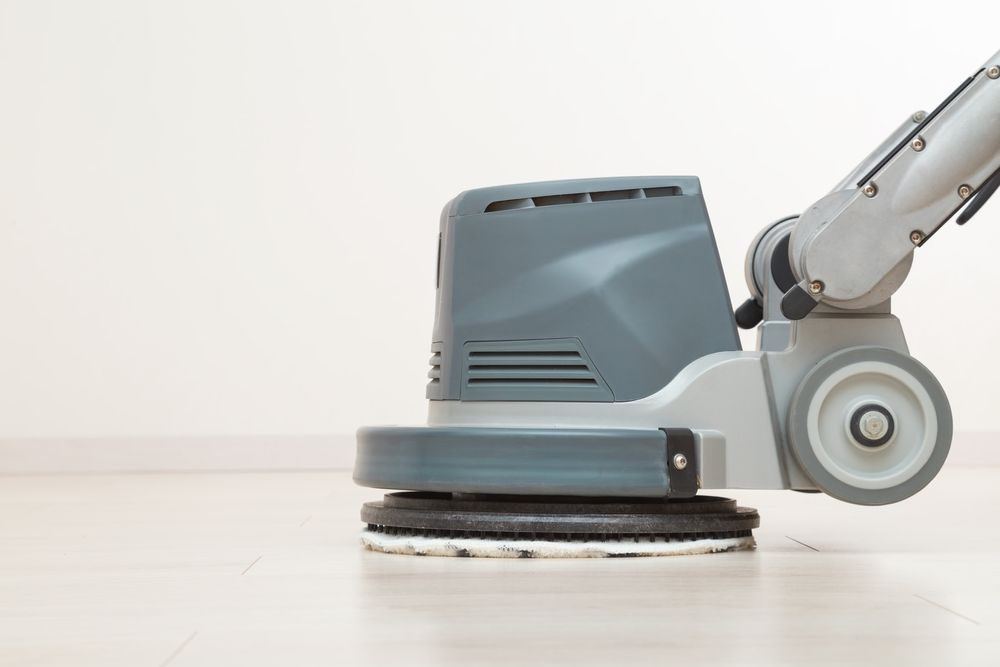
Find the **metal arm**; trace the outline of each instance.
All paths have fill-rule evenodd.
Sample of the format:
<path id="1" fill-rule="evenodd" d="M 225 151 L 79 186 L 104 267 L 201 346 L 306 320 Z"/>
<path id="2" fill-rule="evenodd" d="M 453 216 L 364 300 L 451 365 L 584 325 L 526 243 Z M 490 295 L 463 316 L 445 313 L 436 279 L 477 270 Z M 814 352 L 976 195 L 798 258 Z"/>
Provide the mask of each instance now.
<path id="1" fill-rule="evenodd" d="M 845 309 L 869 308 L 886 300 L 898 289 L 907 276 L 915 248 L 920 247 L 963 206 L 969 205 L 962 218 L 968 219 L 1000 185 L 1000 53 L 996 54 L 931 113 L 917 112 L 830 194 L 817 202 L 799 217 L 791 234 L 788 257 L 798 283 L 786 292 L 781 304 L 782 313 L 791 320 L 804 318 L 819 302 Z"/>

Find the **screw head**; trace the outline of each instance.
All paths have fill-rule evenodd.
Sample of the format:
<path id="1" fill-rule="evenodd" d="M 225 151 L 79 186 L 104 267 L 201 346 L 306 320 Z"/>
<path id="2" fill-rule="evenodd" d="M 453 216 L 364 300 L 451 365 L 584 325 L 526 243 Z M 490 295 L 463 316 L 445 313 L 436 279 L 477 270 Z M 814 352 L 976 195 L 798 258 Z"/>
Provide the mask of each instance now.
<path id="1" fill-rule="evenodd" d="M 972 193 L 972 188 L 968 185 L 963 185 L 958 188 L 958 193 L 961 198 L 964 199 L 968 198 Z"/>
<path id="2" fill-rule="evenodd" d="M 863 194 L 867 197 L 872 198 L 876 196 L 878 192 L 877 186 L 873 183 L 867 183 L 862 189 Z"/>
<path id="3" fill-rule="evenodd" d="M 916 230 L 910 233 L 910 238 L 911 242 L 916 245 L 921 243 L 924 239 L 924 234 L 920 231 Z"/>
<path id="4" fill-rule="evenodd" d="M 859 424 L 860 429 L 865 436 L 872 440 L 877 440 L 885 434 L 889 427 L 888 418 L 880 412 L 876 411 L 868 411 L 861 418 Z"/>
<path id="5" fill-rule="evenodd" d="M 911 147 L 914 151 L 919 152 L 923 150 L 926 145 L 924 139 L 919 136 L 912 140 Z"/>
<path id="6" fill-rule="evenodd" d="M 912 117 L 913 122 L 918 123 L 923 122 L 926 117 L 926 113 L 923 111 L 919 111 L 914 113 Z"/>
<path id="7" fill-rule="evenodd" d="M 809 292 L 814 295 L 817 295 L 822 293 L 825 287 L 824 282 L 817 280 L 810 283 L 809 288 Z"/>
<path id="8" fill-rule="evenodd" d="M 994 65 L 987 69 L 987 76 L 992 79 L 996 79 L 1000 78 L 1000 67 Z"/>
<path id="9" fill-rule="evenodd" d="M 685 469 L 688 464 L 688 460 L 686 456 L 681 453 L 677 453 L 673 458 L 673 464 L 676 469 L 681 470 Z"/>

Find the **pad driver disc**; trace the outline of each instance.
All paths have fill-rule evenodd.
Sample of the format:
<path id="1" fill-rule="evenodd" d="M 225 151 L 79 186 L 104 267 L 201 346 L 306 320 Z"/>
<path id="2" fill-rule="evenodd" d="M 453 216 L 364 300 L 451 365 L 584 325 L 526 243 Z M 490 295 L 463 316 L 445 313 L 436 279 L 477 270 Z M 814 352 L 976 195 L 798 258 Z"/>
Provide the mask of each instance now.
<path id="1" fill-rule="evenodd" d="M 403 492 L 386 494 L 382 501 L 365 503 L 360 518 L 368 525 L 362 536 L 363 543 L 372 550 L 405 554 L 501 557 L 582 557 L 663 555 L 737 550 L 754 547 L 752 529 L 759 526 L 759 516 L 755 509 L 738 507 L 734 500 L 710 496 L 674 499 L 570 497 Z"/>

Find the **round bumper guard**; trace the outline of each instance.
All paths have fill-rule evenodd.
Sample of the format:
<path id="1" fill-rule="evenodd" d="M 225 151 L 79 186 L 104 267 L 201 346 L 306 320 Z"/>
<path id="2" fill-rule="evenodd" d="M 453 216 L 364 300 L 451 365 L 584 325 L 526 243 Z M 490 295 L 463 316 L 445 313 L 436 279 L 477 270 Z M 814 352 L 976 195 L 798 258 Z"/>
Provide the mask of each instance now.
<path id="1" fill-rule="evenodd" d="M 357 431 L 357 453 L 353 481 L 362 486 L 385 489 L 461 493 L 538 495 L 641 497 L 694 497 L 699 487 L 699 458 L 693 431 L 684 429 L 440 427 L 363 427 Z"/>

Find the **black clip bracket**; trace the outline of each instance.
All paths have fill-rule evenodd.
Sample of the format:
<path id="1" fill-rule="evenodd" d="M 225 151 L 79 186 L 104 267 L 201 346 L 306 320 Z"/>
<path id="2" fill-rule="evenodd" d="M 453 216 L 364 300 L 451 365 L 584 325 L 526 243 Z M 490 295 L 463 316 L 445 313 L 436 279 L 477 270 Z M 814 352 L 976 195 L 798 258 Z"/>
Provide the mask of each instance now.
<path id="1" fill-rule="evenodd" d="M 666 437 L 666 444 L 668 489 L 666 495 L 670 497 L 692 497 L 696 495 L 700 485 L 698 472 L 701 467 L 697 457 L 695 435 L 690 429 L 660 428 Z"/>

